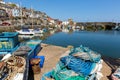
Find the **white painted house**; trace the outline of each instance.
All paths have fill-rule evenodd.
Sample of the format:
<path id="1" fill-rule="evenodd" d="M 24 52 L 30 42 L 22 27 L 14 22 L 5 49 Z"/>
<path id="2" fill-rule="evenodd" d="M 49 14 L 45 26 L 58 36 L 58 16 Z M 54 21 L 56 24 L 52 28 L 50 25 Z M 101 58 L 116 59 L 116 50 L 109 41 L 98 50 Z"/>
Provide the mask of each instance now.
<path id="1" fill-rule="evenodd" d="M 69 21 L 64 21 L 63 20 L 62 25 L 68 25 L 69 23 Z"/>
<path id="2" fill-rule="evenodd" d="M 13 9 L 12 10 L 12 16 L 17 17 L 21 16 L 20 15 L 20 9 L 15 8 Z"/>
<path id="3" fill-rule="evenodd" d="M 2 4 L 5 4 L 5 2 L 0 0 L 1 5 Z"/>

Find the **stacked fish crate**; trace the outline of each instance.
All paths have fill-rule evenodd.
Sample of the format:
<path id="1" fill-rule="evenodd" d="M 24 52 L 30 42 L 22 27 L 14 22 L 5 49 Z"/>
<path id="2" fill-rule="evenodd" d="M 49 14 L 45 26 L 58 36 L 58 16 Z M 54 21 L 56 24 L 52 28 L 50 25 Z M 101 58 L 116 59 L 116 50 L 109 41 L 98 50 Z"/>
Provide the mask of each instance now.
<path id="1" fill-rule="evenodd" d="M 16 50 L 19 44 L 18 35 L 18 33 L 14 32 L 2 32 L 4 33 L 0 33 L 0 54 L 4 54 L 11 53 Z"/>

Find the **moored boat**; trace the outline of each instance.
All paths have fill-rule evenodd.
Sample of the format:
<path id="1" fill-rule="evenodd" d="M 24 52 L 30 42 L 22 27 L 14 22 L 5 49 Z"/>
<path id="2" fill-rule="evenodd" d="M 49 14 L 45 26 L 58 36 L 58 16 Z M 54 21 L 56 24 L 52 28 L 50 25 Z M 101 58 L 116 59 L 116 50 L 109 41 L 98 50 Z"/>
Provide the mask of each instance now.
<path id="1" fill-rule="evenodd" d="M 24 28 L 18 31 L 17 29 L 16 32 L 17 32 L 21 35 L 34 35 L 35 34 L 32 29 Z"/>
<path id="2" fill-rule="evenodd" d="M 34 28 L 36 29 L 33 29 L 34 34 L 42 34 L 43 32 L 44 31 L 38 28 Z"/>
<path id="3" fill-rule="evenodd" d="M 31 40 L 26 42 L 28 42 L 20 43 L 20 44 L 17 44 L 16 37 L 18 38 L 18 33 L 17 34 L 16 33 L 12 33 L 12 34 L 11 33 L 7 33 L 7 35 L 9 34 L 10 35 L 11 34 L 12 36 L 9 39 L 8 36 L 6 36 L 6 34 L 2 35 L 2 38 L 0 37 L 1 40 L 2 40 L 1 43 L 2 45 L 1 45 L 2 47 L 1 48 L 3 51 L 6 51 L 6 55 L 5 54 L 2 54 L 2 51 L 0 55 L 4 57 L 0 60 L 0 69 L 1 71 L 0 71 L 0 80 L 28 80 L 28 73 L 29 73 L 29 61 L 30 59 L 34 58 L 41 49 L 41 45 L 40 45 L 41 44 L 41 40 Z M 7 50 L 7 48 L 9 48 L 8 46 L 7 47 L 4 47 L 5 46 L 5 44 L 3 45 L 3 43 L 2 44 L 3 40 L 2 39 L 3 39 L 4 36 L 4 39 L 7 39 L 7 41 L 6 42 L 9 43 L 9 41 L 13 41 L 11 42 L 13 46 L 16 43 L 16 45 L 10 48 L 11 51 L 11 53 L 8 52 Z M 19 46 L 17 48 L 14 47 Z M 13 35 L 13 34 L 16 34 L 16 35 Z M 13 48 L 14 50 L 12 50 Z M 18 41 L 18 42 L 20 42 Z M 14 48 L 15 48 L 15 49 Z M 8 53 L 9 53 L 9 54 Z"/>
<path id="4" fill-rule="evenodd" d="M 118 68 L 117 68 L 115 72 L 111 75 L 112 80 L 120 80 L 120 67 Z"/>

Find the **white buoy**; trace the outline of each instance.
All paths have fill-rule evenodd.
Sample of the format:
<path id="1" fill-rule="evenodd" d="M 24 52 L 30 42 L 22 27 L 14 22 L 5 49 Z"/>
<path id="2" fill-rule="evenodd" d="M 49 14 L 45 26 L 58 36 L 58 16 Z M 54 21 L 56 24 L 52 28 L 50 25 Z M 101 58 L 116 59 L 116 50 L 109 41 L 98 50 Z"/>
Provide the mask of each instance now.
<path id="1" fill-rule="evenodd" d="M 11 55 L 10 53 L 9 53 L 5 55 L 1 60 L 2 61 L 7 59 L 12 56 Z"/>

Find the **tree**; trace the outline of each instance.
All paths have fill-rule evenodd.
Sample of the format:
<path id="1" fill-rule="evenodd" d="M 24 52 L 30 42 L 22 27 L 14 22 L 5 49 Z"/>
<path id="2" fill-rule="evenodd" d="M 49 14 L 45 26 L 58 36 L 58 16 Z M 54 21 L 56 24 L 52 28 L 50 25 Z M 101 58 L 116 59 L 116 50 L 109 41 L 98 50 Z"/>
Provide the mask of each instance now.
<path id="1" fill-rule="evenodd" d="M 14 8 L 15 7 L 17 7 L 17 5 L 15 4 L 10 4 L 10 6 Z"/>
<path id="2" fill-rule="evenodd" d="M 73 26 L 74 24 L 74 23 L 72 19 L 68 19 L 69 23 L 69 25 Z"/>

